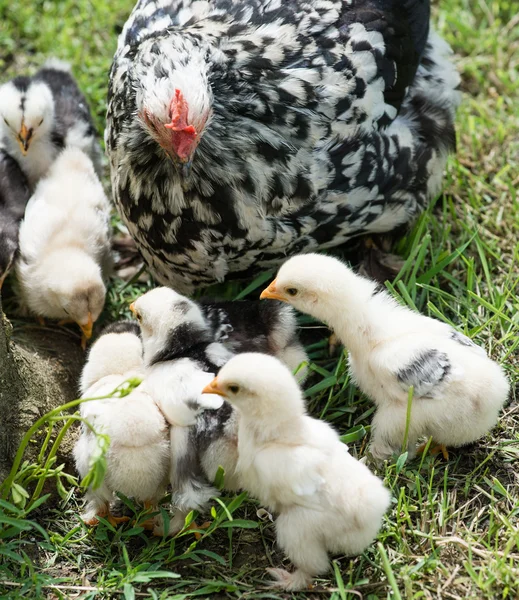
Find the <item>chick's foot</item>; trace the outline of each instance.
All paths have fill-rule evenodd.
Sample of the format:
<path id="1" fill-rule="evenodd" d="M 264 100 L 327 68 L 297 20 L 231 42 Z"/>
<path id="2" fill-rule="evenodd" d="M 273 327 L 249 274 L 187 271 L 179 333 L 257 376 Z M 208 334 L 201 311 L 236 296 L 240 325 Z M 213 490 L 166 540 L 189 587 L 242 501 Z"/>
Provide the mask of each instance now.
<path id="1" fill-rule="evenodd" d="M 109 512 L 106 518 L 108 522 L 114 527 L 117 527 L 119 524 L 130 521 L 130 517 L 126 516 L 117 517 L 113 515 Z"/>
<path id="2" fill-rule="evenodd" d="M 268 583 L 269 587 L 274 588 L 282 589 L 286 591 L 299 591 L 312 588 L 313 587 L 311 583 L 312 579 L 308 574 L 299 569 L 292 573 L 286 570 L 279 568 L 268 568 L 267 571 L 274 581 Z"/>
<path id="3" fill-rule="evenodd" d="M 429 451 L 433 456 L 438 454 L 441 452 L 445 460 L 449 460 L 449 456 L 447 448 L 444 444 L 436 444 L 430 446 Z M 425 443 L 420 444 L 417 449 L 417 453 L 421 454 L 424 452 L 428 442 L 423 442 Z"/>

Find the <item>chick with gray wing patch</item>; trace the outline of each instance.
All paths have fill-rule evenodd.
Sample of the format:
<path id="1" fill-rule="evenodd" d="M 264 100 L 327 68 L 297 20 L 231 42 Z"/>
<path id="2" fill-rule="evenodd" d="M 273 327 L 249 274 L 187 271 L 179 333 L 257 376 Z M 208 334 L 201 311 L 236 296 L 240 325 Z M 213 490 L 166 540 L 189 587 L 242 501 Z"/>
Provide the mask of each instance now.
<path id="1" fill-rule="evenodd" d="M 0 291 L 6 277 L 13 265 L 19 244 L 19 227 L 24 214 L 26 205 L 30 197 L 27 179 L 16 160 L 4 150 L 0 148 Z"/>
<path id="2" fill-rule="evenodd" d="M 76 465 L 81 478 L 86 476 L 98 451 L 96 433 L 108 435 L 110 443 L 106 456 L 106 473 L 101 486 L 96 489 L 89 488 L 86 494 L 87 504 L 82 519 L 89 525 L 97 524 L 99 516 L 105 517 L 114 525 L 129 519 L 125 517 L 114 517 L 110 512 L 110 504 L 116 491 L 135 499 L 152 509 L 156 507 L 167 486 L 170 454 L 167 423 L 151 396 L 144 391 L 142 384 L 124 397 L 110 396 L 116 388 L 129 379 L 135 378 L 142 379 L 144 375 L 143 352 L 142 343 L 133 322 L 124 321 L 109 326 L 91 347 L 81 378 L 81 398 L 106 398 L 81 404 L 80 413 L 90 426 L 83 423 L 81 435 L 74 448 Z"/>
<path id="3" fill-rule="evenodd" d="M 209 394 L 220 394 L 234 406 L 237 412 L 238 460 L 236 469 L 244 488 L 277 515 L 275 523 L 278 543 L 297 568 L 292 574 L 283 569 L 268 569 L 275 580 L 272 585 L 288 591 L 300 590 L 311 584 L 312 578 L 329 570 L 328 553 L 361 554 L 375 538 L 382 524 L 382 518 L 389 505 L 390 496 L 380 480 L 372 474 L 366 466 L 353 458 L 330 425 L 307 415 L 302 392 L 291 372 L 275 357 L 257 353 L 244 353 L 234 357 L 222 368 L 217 377 L 203 391 Z"/>
<path id="4" fill-rule="evenodd" d="M 98 175 L 101 175 L 101 152 L 92 117 L 86 101 L 70 71 L 70 66 L 62 61 L 51 59 L 33 76 L 19 76 L 0 86 L 0 138 L 7 151 L 17 160 L 28 179 L 29 185 L 33 190 L 37 183 L 46 173 L 62 149 L 66 147 L 75 147 L 84 151 L 93 162 Z"/>
<path id="5" fill-rule="evenodd" d="M 350 370 L 354 379 L 363 392 L 375 402 L 377 408 L 372 425 L 371 453 L 375 459 L 385 459 L 402 450 L 406 427 L 409 390 L 414 388 L 408 435 L 408 451 L 411 457 L 417 452 L 416 444 L 419 438 L 432 437 L 437 445 L 433 451 L 441 450 L 448 459 L 447 446 L 459 447 L 474 442 L 483 436 L 497 423 L 500 411 L 508 397 L 510 384 L 502 367 L 491 359 L 484 350 L 446 323 L 425 316 L 398 304 L 384 289 L 380 289 L 375 282 L 358 275 L 338 259 L 316 254 L 294 256 L 282 265 L 274 282 L 262 293 L 261 297 L 284 301 L 329 325 L 348 350 Z"/>

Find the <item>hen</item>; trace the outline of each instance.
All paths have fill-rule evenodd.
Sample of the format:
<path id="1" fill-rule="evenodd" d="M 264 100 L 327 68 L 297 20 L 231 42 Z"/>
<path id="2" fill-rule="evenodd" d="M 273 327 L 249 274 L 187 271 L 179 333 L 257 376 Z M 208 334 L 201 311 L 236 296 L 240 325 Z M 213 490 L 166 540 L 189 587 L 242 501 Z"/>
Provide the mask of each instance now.
<path id="1" fill-rule="evenodd" d="M 393 231 L 409 224 L 438 192 L 447 155 L 455 146 L 454 113 L 459 100 L 459 77 L 449 60 L 450 48 L 429 29 L 429 0 L 288 0 L 217 0 L 213 2 L 139 0 L 123 30 L 111 70 L 105 137 L 116 204 L 156 279 L 184 293 L 232 277 L 244 277 L 279 263 L 288 255 L 317 248 L 335 247 L 361 234 Z"/>

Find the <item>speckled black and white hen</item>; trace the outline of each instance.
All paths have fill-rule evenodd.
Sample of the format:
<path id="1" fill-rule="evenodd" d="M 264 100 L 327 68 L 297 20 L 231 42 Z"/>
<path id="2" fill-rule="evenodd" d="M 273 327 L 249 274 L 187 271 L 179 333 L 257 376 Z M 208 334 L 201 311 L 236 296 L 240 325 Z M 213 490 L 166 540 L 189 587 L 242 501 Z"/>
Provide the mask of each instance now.
<path id="1" fill-rule="evenodd" d="M 289 254 L 337 246 L 360 234 L 393 231 L 412 222 L 439 190 L 447 154 L 455 147 L 454 113 L 459 100 L 459 77 L 449 59 L 450 47 L 429 28 L 430 4 L 428 0 L 219 0 L 211 3 L 189 0 L 139 0 L 121 34 L 110 77 L 106 138 L 115 199 L 130 231 L 157 280 L 185 293 L 226 278 L 246 276 L 280 262 Z"/>

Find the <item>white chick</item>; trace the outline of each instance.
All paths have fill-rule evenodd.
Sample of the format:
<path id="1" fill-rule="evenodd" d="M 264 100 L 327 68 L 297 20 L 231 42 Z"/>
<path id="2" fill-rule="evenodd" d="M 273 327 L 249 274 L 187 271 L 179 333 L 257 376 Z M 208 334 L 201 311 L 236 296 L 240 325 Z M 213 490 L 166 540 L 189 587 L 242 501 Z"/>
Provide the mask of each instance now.
<path id="1" fill-rule="evenodd" d="M 387 292 L 378 288 L 376 283 L 358 275 L 337 259 L 315 254 L 292 257 L 280 269 L 274 282 L 262 293 L 261 297 L 282 300 L 329 325 L 348 350 L 351 374 L 361 390 L 375 402 L 377 409 L 372 426 L 371 454 L 377 460 L 386 459 L 403 448 L 409 390 L 414 388 L 408 440 L 409 456 L 415 455 L 418 438 L 431 436 L 437 444 L 433 451 L 442 451 L 447 459 L 447 446 L 462 446 L 478 440 L 496 424 L 499 412 L 508 397 L 509 384 L 502 368 L 488 357 L 485 351 L 447 324 L 419 314 L 398 304 Z"/>
<path id="2" fill-rule="evenodd" d="M 110 268 L 110 206 L 89 157 L 79 149 L 70 148 L 64 150 L 51 167 L 46 178 L 39 183 L 27 206 L 19 235 L 20 257 L 16 265 L 22 299 L 28 308 L 39 317 L 76 322 L 81 329 L 85 340 L 91 336 L 93 324 L 99 316 L 104 306 L 106 291 L 104 280 Z"/>
<path id="3" fill-rule="evenodd" d="M 173 504 L 175 508 L 175 515 L 170 524 L 169 535 L 182 530 L 187 514 L 192 510 L 204 511 L 210 498 L 219 494 L 212 484 L 220 464 L 226 472 L 225 485 L 227 489 L 237 489 L 234 470 L 237 459 L 235 433 L 231 407 L 218 396 L 202 395 L 202 390 L 213 378 L 216 371 L 231 355 L 221 344 L 213 341 L 213 335 L 197 304 L 167 288 L 157 288 L 140 297 L 130 308 L 140 323 L 143 342 L 146 377 L 143 387 L 155 400 L 171 426 L 170 438 L 171 448 L 171 468 L 170 479 L 173 489 Z"/>
<path id="4" fill-rule="evenodd" d="M 167 485 L 170 454 L 167 423 L 151 397 L 139 387 L 123 397 L 114 397 L 86 402 L 81 405 L 81 415 L 96 431 L 109 436 L 110 444 L 106 456 L 106 472 L 102 485 L 97 489 L 89 489 L 86 494 L 87 506 L 82 518 L 86 524 L 97 525 L 99 515 L 105 517 L 114 525 L 129 519 L 125 517 L 114 517 L 110 512 L 110 504 L 116 490 L 143 503 L 146 508 L 155 508 Z M 120 322 L 108 327 L 92 346 L 81 379 L 81 398 L 96 398 L 111 394 L 115 389 L 129 379 L 143 377 L 142 345 L 136 324 L 132 322 Z M 77 469 L 82 478 L 87 474 L 97 450 L 96 435 L 83 423 L 81 435 L 75 446 L 74 453 Z"/>
<path id="5" fill-rule="evenodd" d="M 276 358 L 263 354 L 245 353 L 232 358 L 220 371 L 216 378 L 203 392 L 223 395 L 238 410 L 238 456 L 237 471 L 244 488 L 278 515 L 276 522 L 277 541 L 297 568 L 293 574 L 281 569 L 268 569 L 278 585 L 289 592 L 308 587 L 314 577 L 327 571 L 329 567 L 328 553 L 358 554 L 364 551 L 377 535 L 390 500 L 389 494 L 379 479 L 363 464 L 353 458 L 334 430 L 328 424 L 307 416 L 301 391 L 290 371 Z"/>

